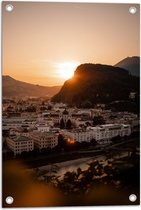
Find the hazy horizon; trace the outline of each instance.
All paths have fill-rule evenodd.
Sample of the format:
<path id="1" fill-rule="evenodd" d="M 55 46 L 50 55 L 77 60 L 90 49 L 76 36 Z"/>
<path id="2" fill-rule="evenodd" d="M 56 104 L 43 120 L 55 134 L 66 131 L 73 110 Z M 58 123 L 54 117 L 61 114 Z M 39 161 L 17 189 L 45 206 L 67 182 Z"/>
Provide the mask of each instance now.
<path id="1" fill-rule="evenodd" d="M 68 79 L 65 79 L 61 84 L 47 85 L 43 85 L 39 83 L 35 83 L 37 82 L 33 83 L 29 81 L 26 81 L 18 79 L 14 77 L 11 77 L 13 76 L 6 74 L 8 75 L 4 74 L 1 76 L 8 76 L 14 79 L 22 82 L 29 83 L 35 85 L 46 86 L 50 87 L 57 86 L 63 86 L 64 82 Z M 131 56 L 128 58 L 133 57 L 140 57 L 138 56 Z M 104 65 L 109 65 L 107 64 L 101 64 Z M 96 63 L 99 64 L 101 63 Z M 126 58 L 127 58 L 127 57 L 126 56 Z M 113 64 L 113 66 L 114 66 L 114 65 Z M 126 69 L 125 68 L 125 70 L 126 70 Z"/>
<path id="2" fill-rule="evenodd" d="M 8 75 L 17 80 L 33 84 L 37 84 L 45 86 L 54 86 L 63 85 L 64 81 L 70 77 L 77 66 L 82 63 L 99 63 L 109 65 L 114 65 L 125 58 L 133 56 L 140 56 L 139 33 L 140 29 L 139 24 L 139 15 L 140 11 L 139 4 L 116 4 L 84 3 L 53 3 L 9 2 L 14 5 L 14 10 L 11 12 L 6 12 L 5 7 L 8 2 L 3 2 L 2 31 L 2 65 L 3 75 Z M 129 7 L 135 5 L 137 9 L 137 13 L 133 15 L 129 13 Z"/>

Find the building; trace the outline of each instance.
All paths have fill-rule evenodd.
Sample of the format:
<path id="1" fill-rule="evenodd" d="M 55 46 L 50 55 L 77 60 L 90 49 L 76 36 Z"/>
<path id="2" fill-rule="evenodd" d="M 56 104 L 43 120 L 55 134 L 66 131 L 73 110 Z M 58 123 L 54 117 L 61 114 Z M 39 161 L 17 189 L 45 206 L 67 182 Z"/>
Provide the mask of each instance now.
<path id="1" fill-rule="evenodd" d="M 72 115 L 70 111 L 68 111 L 65 109 L 64 111 L 59 113 L 59 121 L 60 123 L 62 119 L 63 120 L 65 125 L 66 125 L 67 121 L 72 119 Z"/>
<path id="2" fill-rule="evenodd" d="M 12 138 L 12 136 L 18 136 L 16 137 L 20 136 L 24 136 L 29 137 L 29 132 L 26 130 L 25 132 L 23 128 L 16 128 L 18 129 L 14 128 L 12 130 L 11 128 L 9 134 Z"/>
<path id="3" fill-rule="evenodd" d="M 38 131 L 45 132 L 49 132 L 50 128 L 50 127 L 45 124 L 41 123 L 37 126 Z"/>
<path id="4" fill-rule="evenodd" d="M 24 136 L 16 136 L 13 138 L 7 138 L 6 141 L 8 148 L 14 152 L 14 155 L 20 154 L 25 151 L 28 152 L 33 150 L 34 148 L 34 141 L 28 137 Z"/>
<path id="5" fill-rule="evenodd" d="M 93 127 L 88 127 L 88 128 L 84 130 L 85 129 L 77 129 L 69 131 L 65 130 L 61 133 L 65 135 L 65 137 L 70 138 L 74 140 L 79 142 L 83 142 L 84 141 L 89 142 L 93 139 L 95 139 L 99 144 L 108 143 L 109 143 L 111 139 L 117 136 L 121 136 L 121 137 L 125 136 L 129 136 L 131 133 L 131 129 L 130 125 L 118 124 L 106 124 L 108 125 L 104 125 Z"/>
<path id="6" fill-rule="evenodd" d="M 20 128 L 24 123 L 25 119 L 21 118 L 22 117 L 14 118 L 10 118 L 6 117 L 8 118 L 3 118 L 3 127 L 6 126 L 10 128 L 8 129 L 13 128 Z"/>
<path id="7" fill-rule="evenodd" d="M 27 118 L 19 117 L 15 117 L 7 118 L 9 117 L 3 118 L 3 127 L 6 126 L 10 128 L 8 129 L 15 128 L 23 128 L 21 127 L 28 128 L 34 128 L 36 124 L 36 120 L 32 118 L 30 119 L 29 120 L 29 115 Z"/>
<path id="8" fill-rule="evenodd" d="M 52 148 L 58 145 L 58 134 L 50 132 L 43 132 L 35 131 L 31 133 L 30 132 L 30 136 L 34 141 L 35 146 L 39 148 L 39 149 L 48 148 Z"/>
<path id="9" fill-rule="evenodd" d="M 84 141 L 88 142 L 92 141 L 90 140 L 93 139 L 92 131 L 88 131 L 80 129 L 76 129 L 71 131 L 65 130 L 64 129 L 62 133 L 65 137 L 66 138 L 73 139 L 75 141 L 80 142 L 84 142 Z"/>
<path id="10" fill-rule="evenodd" d="M 125 136 L 129 136 L 131 133 L 131 127 L 130 125 L 118 124 L 107 124 L 105 125 L 104 125 L 93 127 L 88 128 L 88 130 L 92 131 L 93 135 L 93 137 L 97 142 L 103 144 L 101 143 L 106 143 L 110 142 L 111 139 L 117 136 L 121 136 L 121 137 Z"/>

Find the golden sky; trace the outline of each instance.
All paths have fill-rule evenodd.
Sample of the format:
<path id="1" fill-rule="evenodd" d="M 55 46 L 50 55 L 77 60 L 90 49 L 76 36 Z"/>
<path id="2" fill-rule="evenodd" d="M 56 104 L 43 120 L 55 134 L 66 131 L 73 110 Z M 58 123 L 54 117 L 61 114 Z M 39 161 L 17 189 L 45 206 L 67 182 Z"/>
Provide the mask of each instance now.
<path id="1" fill-rule="evenodd" d="M 105 4 L 83 3 L 50 3 L 10 2 L 14 7 L 13 12 L 6 12 L 5 7 L 9 2 L 4 2 L 2 7 L 3 11 L 2 22 L 2 43 L 3 47 L 2 52 L 2 63 L 3 75 L 9 75 L 16 79 L 36 84 L 45 85 L 60 85 L 71 75 L 76 66 L 82 63 L 98 63 L 114 65 L 115 64 L 127 56 L 139 56 L 139 5 L 123 4 Z M 137 13 L 133 15 L 129 13 L 129 8 L 136 5 Z"/>

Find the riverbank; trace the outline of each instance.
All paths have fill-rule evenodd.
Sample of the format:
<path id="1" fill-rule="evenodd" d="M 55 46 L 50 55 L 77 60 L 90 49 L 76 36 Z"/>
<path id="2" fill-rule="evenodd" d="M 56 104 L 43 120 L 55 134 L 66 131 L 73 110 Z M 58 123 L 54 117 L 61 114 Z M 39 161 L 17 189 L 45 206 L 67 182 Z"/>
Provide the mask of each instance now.
<path id="1" fill-rule="evenodd" d="M 80 151 L 76 151 L 72 152 L 62 153 L 46 156 L 42 157 L 39 157 L 35 159 L 27 159 L 23 160 L 24 164 L 25 164 L 30 168 L 34 168 L 43 166 L 53 164 L 69 161 L 71 161 L 84 158 L 89 158 L 94 157 L 98 155 L 102 155 L 103 153 L 103 151 L 93 151 L 89 152 L 85 151 L 85 153 L 83 150 L 82 154 Z"/>
<path id="2" fill-rule="evenodd" d="M 107 156 L 111 153 L 109 152 L 115 152 L 113 153 L 118 154 L 121 152 L 133 151 L 138 145 L 139 143 L 139 138 L 133 138 L 125 141 L 121 142 L 111 145 L 109 145 L 103 149 L 95 150 L 86 150 L 80 151 L 62 152 L 60 153 L 43 156 L 40 156 L 32 158 L 24 159 L 23 161 L 29 168 L 33 168 L 40 167 L 48 165 L 57 164 L 62 162 L 71 161 L 79 159 L 88 158 L 94 158 L 98 156 Z"/>
<path id="3" fill-rule="evenodd" d="M 105 156 L 108 158 L 114 154 L 114 155 L 117 154 L 117 155 L 122 152 L 130 152 L 134 151 L 135 148 L 139 147 L 139 138 L 137 137 L 133 137 L 135 138 L 130 138 L 125 141 L 120 142 L 112 144 L 113 145 L 108 145 L 103 148 L 101 146 L 101 149 L 96 148 L 92 150 L 90 149 L 85 150 L 81 150 L 66 152 L 55 152 L 48 154 L 43 154 L 39 153 L 39 154 L 33 156 L 19 157 L 13 158 L 13 160 L 18 160 L 22 162 L 24 162 L 22 163 L 28 167 L 26 168 L 38 168 L 44 166 L 61 163 L 64 162 L 62 163 L 69 161 L 73 161 L 81 159 L 82 160 L 88 158 L 88 159 L 91 158 L 95 159 L 98 156 Z M 10 159 L 7 159 L 3 161 L 5 162 L 9 160 Z"/>
<path id="4" fill-rule="evenodd" d="M 97 160 L 103 164 L 106 165 L 108 160 L 107 161 L 107 157 L 103 155 L 96 155 L 98 156 L 83 158 L 81 158 L 73 160 L 66 161 L 58 163 L 48 165 L 44 166 L 38 167 L 39 170 L 44 171 L 49 171 L 50 175 L 52 175 L 54 174 L 61 177 L 67 172 L 77 171 L 78 168 L 81 168 L 81 170 L 86 170 L 88 168 L 88 164 L 94 161 L 95 160 Z M 113 157 L 115 160 L 120 158 L 120 159 L 128 156 L 128 152 L 121 152 L 120 156 L 118 155 L 114 155 L 114 157 Z M 53 172 L 54 170 L 55 172 L 55 173 Z"/>

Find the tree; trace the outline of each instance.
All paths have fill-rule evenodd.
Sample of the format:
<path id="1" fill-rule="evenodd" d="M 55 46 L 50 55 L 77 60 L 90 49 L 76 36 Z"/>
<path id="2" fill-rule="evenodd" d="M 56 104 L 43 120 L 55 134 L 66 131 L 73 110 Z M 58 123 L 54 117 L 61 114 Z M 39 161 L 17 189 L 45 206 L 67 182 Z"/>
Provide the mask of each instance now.
<path id="1" fill-rule="evenodd" d="M 95 139 L 91 139 L 90 144 L 92 146 L 93 146 L 97 145 L 97 141 Z"/>
<path id="2" fill-rule="evenodd" d="M 89 122 L 84 123 L 87 125 L 85 126 L 91 126 L 91 123 Z"/>
<path id="3" fill-rule="evenodd" d="M 58 146 L 61 146 L 59 147 L 64 148 L 65 144 L 65 140 L 63 136 L 64 135 L 59 134 L 58 137 Z"/>
<path id="4" fill-rule="evenodd" d="M 112 141 L 114 143 L 119 143 L 121 141 L 121 137 L 119 135 L 114 137 L 113 136 Z"/>
<path id="5" fill-rule="evenodd" d="M 34 106 L 30 106 L 26 108 L 26 111 L 29 112 L 36 112 L 36 107 Z"/>
<path id="6" fill-rule="evenodd" d="M 50 105 L 49 104 L 47 110 L 52 110 L 53 107 Z"/>
<path id="7" fill-rule="evenodd" d="M 70 119 L 69 119 L 66 124 L 66 129 L 71 129 L 72 127 L 72 123 Z"/>
<path id="8" fill-rule="evenodd" d="M 88 100 L 86 100 L 82 102 L 81 105 L 82 108 L 92 108 L 92 103 Z"/>
<path id="9" fill-rule="evenodd" d="M 94 116 L 93 121 L 93 125 L 95 126 L 105 124 L 105 121 L 103 117 L 101 116 Z"/>
<path id="10" fill-rule="evenodd" d="M 60 122 L 60 129 L 64 129 L 65 128 L 65 124 L 63 118 L 62 118 Z"/>
<path id="11" fill-rule="evenodd" d="M 74 172 L 67 171 L 64 175 L 64 182 L 71 183 L 73 183 L 76 178 L 76 172 L 72 171 Z"/>
<path id="12" fill-rule="evenodd" d="M 40 109 L 40 111 L 44 111 L 48 109 L 44 106 L 41 106 Z"/>

